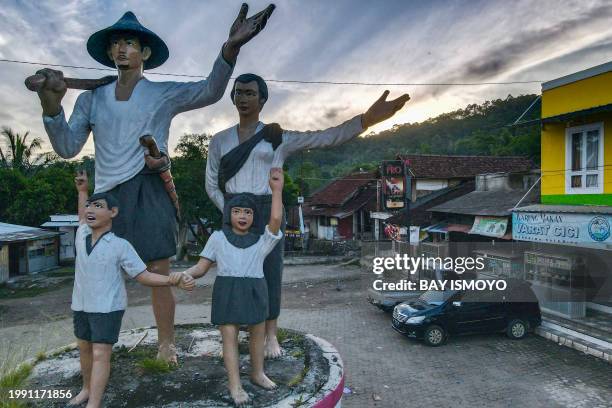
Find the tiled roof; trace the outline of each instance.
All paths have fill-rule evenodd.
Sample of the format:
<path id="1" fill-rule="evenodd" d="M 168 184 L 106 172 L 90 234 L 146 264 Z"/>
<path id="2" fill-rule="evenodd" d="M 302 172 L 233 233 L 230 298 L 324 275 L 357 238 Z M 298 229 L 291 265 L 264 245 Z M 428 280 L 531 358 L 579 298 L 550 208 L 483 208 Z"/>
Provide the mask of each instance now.
<path id="1" fill-rule="evenodd" d="M 455 187 L 447 188 L 443 191 L 435 192 L 420 198 L 411 204 L 410 217 L 410 221 L 411 225 L 426 225 L 430 223 L 432 218 L 432 213 L 426 210 L 465 195 L 474 191 L 475 185 L 474 181 L 467 181 Z M 388 223 L 405 225 L 407 220 L 404 211 L 401 212 L 386 220 Z"/>
<path id="2" fill-rule="evenodd" d="M 375 183 L 376 175 L 372 172 L 360 172 L 358 173 L 354 173 L 344 177 L 336 179 L 324 187 L 313 194 L 307 201 L 310 206 L 324 205 L 325 206 L 336 207 L 340 206 L 356 194 L 359 189 L 365 186 L 369 183 Z"/>
<path id="3" fill-rule="evenodd" d="M 407 162 L 407 164 L 414 177 L 419 178 L 438 178 L 442 179 L 455 178 L 471 178 L 479 174 L 497 173 L 522 172 L 528 171 L 536 167 L 532 161 L 526 157 L 510 156 L 459 156 L 437 155 L 400 155 L 401 159 Z"/>

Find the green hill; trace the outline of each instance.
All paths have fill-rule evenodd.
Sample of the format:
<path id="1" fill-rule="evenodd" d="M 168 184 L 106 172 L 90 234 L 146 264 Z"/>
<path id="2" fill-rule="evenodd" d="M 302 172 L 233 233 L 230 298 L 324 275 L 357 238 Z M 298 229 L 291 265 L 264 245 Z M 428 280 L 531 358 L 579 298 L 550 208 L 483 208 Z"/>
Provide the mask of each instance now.
<path id="1" fill-rule="evenodd" d="M 375 168 L 383 160 L 393 159 L 400 153 L 466 155 L 514 155 L 527 156 L 539 164 L 540 158 L 540 130 L 538 125 L 513 129 L 506 126 L 512 123 L 526 110 L 537 96 L 532 94 L 489 101 L 479 105 L 473 104 L 461 109 L 440 115 L 422 122 L 397 125 L 387 131 L 358 138 L 341 146 L 328 149 L 315 150 L 296 155 L 287 162 L 289 174 L 300 183 L 304 183 L 304 195 L 321 186 L 331 179 L 346 174 L 359 168 L 370 169 Z M 540 107 L 538 103 L 521 121 L 540 118 Z"/>

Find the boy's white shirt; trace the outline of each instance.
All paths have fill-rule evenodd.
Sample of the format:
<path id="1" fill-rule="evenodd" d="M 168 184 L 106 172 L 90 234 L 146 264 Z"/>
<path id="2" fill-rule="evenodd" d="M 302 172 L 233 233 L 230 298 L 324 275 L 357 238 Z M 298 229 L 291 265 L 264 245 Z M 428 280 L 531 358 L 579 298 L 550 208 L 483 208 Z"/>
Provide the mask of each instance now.
<path id="1" fill-rule="evenodd" d="M 215 231 L 208 240 L 200 256 L 209 260 L 217 263 L 217 276 L 239 277 L 250 278 L 264 278 L 263 264 L 266 257 L 284 235 L 280 230 L 274 235 L 270 230 L 267 224 L 264 232 L 256 243 L 246 248 L 240 248 L 236 247 L 229 242 L 222 231 Z"/>
<path id="2" fill-rule="evenodd" d="M 129 277 L 134 278 L 146 270 L 146 265 L 138 255 L 133 247 L 128 241 L 109 232 L 100 237 L 94 246 L 91 254 L 87 255 L 86 244 L 86 237 L 92 233 L 91 229 L 86 223 L 81 223 L 77 230 L 75 240 L 76 253 L 75 268 L 75 276 L 71 309 L 75 311 L 82 311 L 90 313 L 107 313 L 119 310 L 125 310 L 127 306 L 127 295 L 123 276 L 121 272 L 124 271 Z"/>

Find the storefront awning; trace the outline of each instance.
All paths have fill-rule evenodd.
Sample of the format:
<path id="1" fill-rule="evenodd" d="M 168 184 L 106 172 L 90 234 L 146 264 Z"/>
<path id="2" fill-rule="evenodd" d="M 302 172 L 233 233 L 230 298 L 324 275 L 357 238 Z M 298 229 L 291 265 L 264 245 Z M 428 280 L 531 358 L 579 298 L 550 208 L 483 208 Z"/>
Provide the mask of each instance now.
<path id="1" fill-rule="evenodd" d="M 554 116 L 544 118 L 540 119 L 543 124 L 550 123 L 566 122 L 574 119 L 595 114 L 600 113 L 608 112 L 612 112 L 612 104 L 609 104 L 578 111 L 570 112 Z"/>
<path id="2" fill-rule="evenodd" d="M 449 224 L 448 227 L 448 232 L 458 232 L 467 233 L 471 230 L 472 226 L 463 224 Z"/>
<path id="3" fill-rule="evenodd" d="M 446 223 L 438 223 L 429 226 L 422 229 L 423 231 L 432 232 L 443 233 L 447 233 L 448 231 L 448 224 Z"/>

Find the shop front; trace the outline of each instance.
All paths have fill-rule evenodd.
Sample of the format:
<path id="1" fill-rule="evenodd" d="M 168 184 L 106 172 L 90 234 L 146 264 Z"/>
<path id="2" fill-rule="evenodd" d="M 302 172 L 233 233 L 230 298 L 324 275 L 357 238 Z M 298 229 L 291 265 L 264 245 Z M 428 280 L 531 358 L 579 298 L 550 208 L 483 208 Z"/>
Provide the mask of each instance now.
<path id="1" fill-rule="evenodd" d="M 526 207 L 518 208 L 513 211 L 513 238 L 526 244 L 523 253 L 523 275 L 525 280 L 531 283 L 532 288 L 538 297 L 542 311 L 550 318 L 557 322 L 569 324 L 572 328 L 595 329 L 608 340 L 612 337 L 612 207 L 600 206 L 567 206 L 534 205 Z"/>

